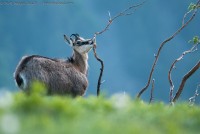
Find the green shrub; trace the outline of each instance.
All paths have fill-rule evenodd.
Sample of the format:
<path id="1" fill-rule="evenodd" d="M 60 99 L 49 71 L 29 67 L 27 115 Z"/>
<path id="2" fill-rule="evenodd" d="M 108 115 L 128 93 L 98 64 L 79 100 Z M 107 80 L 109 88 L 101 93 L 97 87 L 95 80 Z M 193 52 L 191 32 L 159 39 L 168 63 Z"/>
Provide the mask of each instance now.
<path id="1" fill-rule="evenodd" d="M 174 106 L 170 106 L 163 103 L 148 104 L 142 101 L 134 100 L 127 96 L 122 94 L 115 95 L 110 98 L 91 96 L 86 98 L 82 97 L 73 98 L 62 96 L 46 96 L 42 87 L 40 86 L 35 86 L 32 93 L 29 95 L 21 92 L 10 94 L 11 103 L 6 106 L 1 105 L 8 100 L 8 96 L 0 98 L 0 133 L 8 133 L 31 134 L 35 133 L 40 134 L 46 133 L 48 134 L 59 133 L 94 134 L 118 134 L 149 133 L 147 134 L 166 133 L 172 134 L 179 133 L 200 133 L 200 108 L 197 106 L 189 106 L 187 103 L 183 104 L 177 104 Z"/>

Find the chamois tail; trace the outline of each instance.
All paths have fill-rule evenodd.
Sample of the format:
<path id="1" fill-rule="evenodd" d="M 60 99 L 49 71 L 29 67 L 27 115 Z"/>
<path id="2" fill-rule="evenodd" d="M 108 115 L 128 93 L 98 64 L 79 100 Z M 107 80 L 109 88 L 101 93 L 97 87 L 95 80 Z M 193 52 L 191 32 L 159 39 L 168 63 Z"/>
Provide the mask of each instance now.
<path id="1" fill-rule="evenodd" d="M 25 77 L 22 73 L 19 73 L 15 75 L 15 78 L 17 86 L 22 89 L 25 89 L 27 84 L 26 82 L 26 78 Z"/>

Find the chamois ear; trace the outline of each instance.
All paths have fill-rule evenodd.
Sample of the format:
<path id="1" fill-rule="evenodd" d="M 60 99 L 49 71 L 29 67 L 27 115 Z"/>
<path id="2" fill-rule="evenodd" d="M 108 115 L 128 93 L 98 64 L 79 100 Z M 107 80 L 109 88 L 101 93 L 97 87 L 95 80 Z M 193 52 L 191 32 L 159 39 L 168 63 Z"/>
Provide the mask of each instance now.
<path id="1" fill-rule="evenodd" d="M 71 46 L 73 46 L 73 39 L 70 38 L 65 35 L 64 36 L 64 41 L 70 45 Z"/>

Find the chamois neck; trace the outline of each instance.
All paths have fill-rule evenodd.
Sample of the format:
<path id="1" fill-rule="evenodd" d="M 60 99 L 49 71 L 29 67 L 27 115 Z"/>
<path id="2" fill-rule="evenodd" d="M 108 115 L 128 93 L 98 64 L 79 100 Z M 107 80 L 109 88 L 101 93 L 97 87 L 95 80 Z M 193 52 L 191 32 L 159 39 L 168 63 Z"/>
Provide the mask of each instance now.
<path id="1" fill-rule="evenodd" d="M 78 53 L 75 49 L 73 52 L 73 63 L 76 69 L 77 69 L 82 73 L 86 75 L 87 75 L 88 67 L 88 53 L 82 54 Z"/>

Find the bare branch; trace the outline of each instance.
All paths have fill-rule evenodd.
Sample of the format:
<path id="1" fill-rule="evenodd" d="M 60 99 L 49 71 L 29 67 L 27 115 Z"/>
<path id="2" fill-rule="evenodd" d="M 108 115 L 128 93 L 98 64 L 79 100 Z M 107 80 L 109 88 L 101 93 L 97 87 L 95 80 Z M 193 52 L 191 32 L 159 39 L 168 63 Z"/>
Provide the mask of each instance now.
<path id="1" fill-rule="evenodd" d="M 98 79 L 97 90 L 97 96 L 101 95 L 100 94 L 100 88 L 102 81 L 101 82 L 102 78 L 102 77 L 104 69 L 104 65 L 103 60 L 101 60 L 98 56 L 96 52 L 96 41 L 93 47 L 93 50 L 95 58 L 101 63 L 100 74 Z"/>
<path id="2" fill-rule="evenodd" d="M 152 78 L 153 73 L 156 65 L 159 58 L 160 53 L 162 49 L 165 45 L 166 43 L 170 41 L 175 37 L 189 24 L 195 17 L 198 10 L 198 8 L 196 8 L 193 12 L 193 13 L 189 20 L 184 23 L 177 31 L 168 38 L 161 43 L 156 55 L 155 59 L 150 72 L 147 83 L 144 88 L 143 87 L 139 93 L 138 93 L 137 97 L 140 98 L 140 96 L 144 93 L 142 92 L 146 91 L 150 84 L 150 82 Z M 197 5 L 200 3 L 200 0 L 198 0 Z"/>
<path id="3" fill-rule="evenodd" d="M 155 79 L 152 80 L 152 85 L 150 97 L 149 104 L 153 101 L 153 95 L 154 87 Z"/>
<path id="4" fill-rule="evenodd" d="M 197 44 L 193 45 L 191 49 L 188 50 L 183 52 L 182 55 L 173 62 L 168 73 L 168 78 L 170 85 L 170 102 L 172 102 L 173 98 L 173 94 L 174 86 L 171 76 L 172 71 L 175 67 L 175 64 L 181 60 L 182 60 L 185 55 L 193 52 L 197 50 L 198 44 L 196 45 Z"/>
<path id="5" fill-rule="evenodd" d="M 113 21 L 122 16 L 131 15 L 141 6 L 147 1 L 145 1 L 143 2 L 142 3 L 137 5 L 133 5 L 129 7 L 112 18 L 111 15 L 112 14 L 108 11 L 109 18 L 108 23 L 105 27 L 104 29 L 99 32 L 96 32 L 94 35 L 95 44 L 93 48 L 94 55 L 97 60 L 101 63 L 100 74 L 98 79 L 97 90 L 97 96 L 99 96 L 100 92 L 100 87 L 102 83 L 101 81 L 104 69 L 104 64 L 102 59 L 100 59 L 96 52 L 96 39 L 97 35 L 99 35 L 103 33 L 108 30 L 111 25 L 113 22 Z"/>
<path id="6" fill-rule="evenodd" d="M 108 30 L 111 25 L 113 22 L 113 21 L 122 16 L 132 15 L 136 10 L 144 4 L 147 0 L 145 0 L 145 1 L 139 4 L 135 5 L 133 5 L 131 6 L 119 13 L 115 16 L 112 18 L 110 12 L 108 12 L 109 18 L 108 22 L 104 29 L 99 32 L 96 32 L 95 35 L 96 36 L 101 34 Z"/>
<path id="7" fill-rule="evenodd" d="M 174 98 L 173 97 L 173 102 L 174 102 L 178 99 L 181 94 L 187 80 L 199 69 L 200 65 L 200 61 L 198 61 L 196 65 L 186 74 L 184 76 L 182 79 L 181 83 L 177 92 Z"/>

